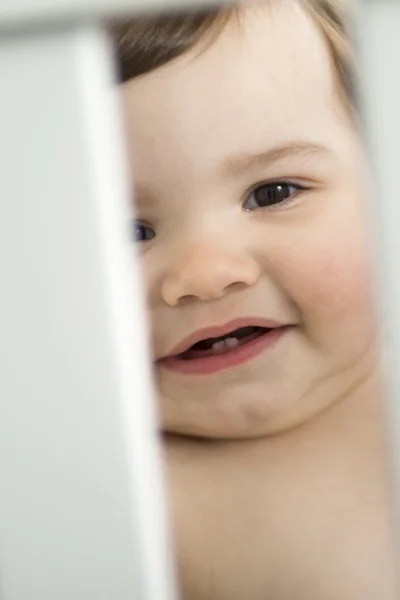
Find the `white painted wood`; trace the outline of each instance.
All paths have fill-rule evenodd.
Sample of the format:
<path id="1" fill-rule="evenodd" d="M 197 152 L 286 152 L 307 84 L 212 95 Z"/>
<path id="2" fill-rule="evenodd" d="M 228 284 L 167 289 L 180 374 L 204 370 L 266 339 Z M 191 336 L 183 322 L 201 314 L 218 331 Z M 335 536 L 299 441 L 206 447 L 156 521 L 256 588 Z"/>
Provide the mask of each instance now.
<path id="1" fill-rule="evenodd" d="M 11 27 L 31 25 L 35 23 L 43 24 L 52 21 L 61 22 L 72 19 L 107 17 L 119 15 L 133 15 L 139 12 L 147 12 L 157 10 L 184 8 L 188 9 L 197 7 L 206 3 L 195 0 L 0 0 L 0 31 Z M 228 3 L 232 0 L 209 0 L 207 6 Z"/>
<path id="2" fill-rule="evenodd" d="M 384 341 L 386 349 L 389 432 L 392 455 L 393 477 L 397 498 L 400 537 L 400 331 L 400 200 L 399 183 L 400 99 L 400 37 L 399 33 L 400 19 L 400 2 L 396 0 L 360 0 L 359 5 L 358 43 L 360 52 L 362 71 L 362 93 L 361 102 L 366 131 L 366 136 L 375 176 L 375 187 L 373 191 L 373 206 L 374 222 L 377 232 L 377 257 L 379 296 L 381 300 L 382 318 L 384 329 Z"/>
<path id="3" fill-rule="evenodd" d="M 128 228 L 128 191 L 118 120 L 117 91 L 112 82 L 112 67 L 107 39 L 100 29 L 85 25 L 0 39 L 0 489 L 0 583 L 2 600 L 170 600 L 174 597 L 152 394 L 144 331 L 144 313 Z"/>

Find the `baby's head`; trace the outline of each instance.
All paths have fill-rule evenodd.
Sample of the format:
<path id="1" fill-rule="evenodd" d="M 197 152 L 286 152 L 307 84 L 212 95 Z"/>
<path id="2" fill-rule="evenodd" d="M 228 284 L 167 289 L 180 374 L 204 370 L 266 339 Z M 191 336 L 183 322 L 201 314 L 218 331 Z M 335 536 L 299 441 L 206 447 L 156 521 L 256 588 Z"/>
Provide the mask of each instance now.
<path id="1" fill-rule="evenodd" d="M 145 273 L 152 328 L 154 360 L 164 430 L 171 433 L 225 439 L 269 435 L 301 424 L 340 400 L 369 377 L 374 356 L 375 325 L 372 316 L 366 220 L 367 196 L 366 166 L 351 94 L 352 58 L 339 0 L 274 0 L 256 6 L 138 20 L 114 27 L 121 67 L 128 148 L 135 179 L 136 219 L 133 230 Z"/>

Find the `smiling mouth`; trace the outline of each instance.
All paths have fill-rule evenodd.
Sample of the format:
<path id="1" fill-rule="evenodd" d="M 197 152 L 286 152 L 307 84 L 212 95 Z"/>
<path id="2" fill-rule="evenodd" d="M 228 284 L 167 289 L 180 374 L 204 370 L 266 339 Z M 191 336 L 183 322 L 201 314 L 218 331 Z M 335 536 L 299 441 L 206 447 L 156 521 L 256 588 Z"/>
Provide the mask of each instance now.
<path id="1" fill-rule="evenodd" d="M 262 353 L 274 347 L 290 328 L 289 326 L 279 326 L 271 328 L 256 326 L 245 326 L 233 330 L 223 336 L 206 338 L 195 343 L 183 352 L 161 359 L 158 363 L 161 367 L 186 375 L 209 375 L 230 368 L 234 368 L 255 358 Z"/>
<path id="2" fill-rule="evenodd" d="M 195 344 L 184 352 L 175 357 L 183 361 L 187 361 L 227 354 L 238 348 L 247 344 L 269 333 L 271 329 L 260 327 L 249 326 L 236 329 L 228 334 L 220 337 L 210 338 L 205 339 Z"/>

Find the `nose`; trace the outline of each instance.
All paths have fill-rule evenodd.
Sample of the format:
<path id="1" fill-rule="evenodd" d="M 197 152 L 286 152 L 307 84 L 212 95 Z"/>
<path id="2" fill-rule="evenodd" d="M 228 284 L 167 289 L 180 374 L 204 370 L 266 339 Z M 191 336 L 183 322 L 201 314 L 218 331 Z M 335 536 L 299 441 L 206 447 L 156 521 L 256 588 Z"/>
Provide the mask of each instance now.
<path id="1" fill-rule="evenodd" d="M 173 265 L 169 266 L 168 271 L 162 283 L 161 294 L 163 301 L 170 306 L 175 306 L 191 300 L 210 301 L 220 298 L 230 291 L 243 287 L 251 286 L 258 280 L 260 273 L 257 261 L 247 254 L 235 251 L 227 245 L 223 247 L 214 244 L 200 243 L 182 248 L 178 258 Z"/>

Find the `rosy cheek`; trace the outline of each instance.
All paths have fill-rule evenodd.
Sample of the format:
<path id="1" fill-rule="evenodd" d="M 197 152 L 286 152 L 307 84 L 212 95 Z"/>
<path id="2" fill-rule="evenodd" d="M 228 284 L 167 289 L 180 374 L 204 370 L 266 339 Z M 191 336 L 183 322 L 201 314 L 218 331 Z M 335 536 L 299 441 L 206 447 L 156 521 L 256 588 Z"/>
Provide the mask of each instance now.
<path id="1" fill-rule="evenodd" d="M 304 314 L 322 315 L 334 321 L 356 316 L 361 312 L 370 309 L 372 288 L 371 277 L 371 270 L 367 253 L 362 251 L 351 243 L 346 244 L 343 239 L 340 246 L 333 240 L 328 243 L 318 245 L 318 251 L 298 253 L 295 268 L 298 274 L 293 282 L 292 297 L 300 310 Z"/>

